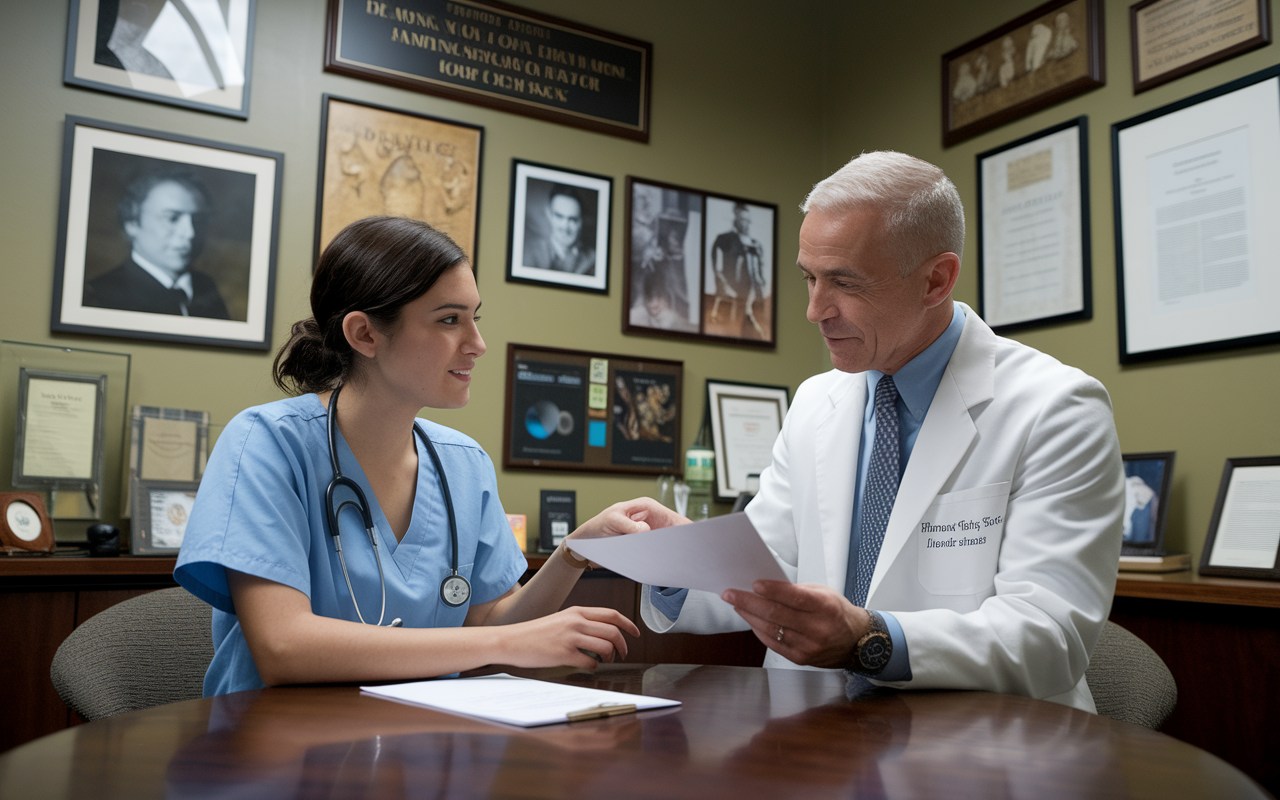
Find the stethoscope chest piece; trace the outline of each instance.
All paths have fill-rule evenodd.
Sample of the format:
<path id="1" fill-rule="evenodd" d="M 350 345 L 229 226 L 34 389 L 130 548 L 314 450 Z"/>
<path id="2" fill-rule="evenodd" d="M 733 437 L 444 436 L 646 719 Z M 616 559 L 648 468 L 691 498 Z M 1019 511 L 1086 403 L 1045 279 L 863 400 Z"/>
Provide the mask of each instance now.
<path id="1" fill-rule="evenodd" d="M 441 596 L 444 603 L 451 607 L 458 607 L 467 603 L 471 595 L 471 586 L 465 577 L 454 573 L 444 579 L 441 585 Z"/>

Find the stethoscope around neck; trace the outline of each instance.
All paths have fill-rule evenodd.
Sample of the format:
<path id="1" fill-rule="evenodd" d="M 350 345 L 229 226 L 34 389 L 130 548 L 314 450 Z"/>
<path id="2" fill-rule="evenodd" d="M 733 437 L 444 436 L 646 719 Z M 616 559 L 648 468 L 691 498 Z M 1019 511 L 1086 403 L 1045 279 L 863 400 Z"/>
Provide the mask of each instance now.
<path id="1" fill-rule="evenodd" d="M 381 587 L 381 609 L 377 624 L 381 627 L 386 608 L 386 583 L 378 546 L 378 540 L 368 502 L 363 491 L 355 481 L 341 474 L 338 457 L 336 412 L 338 396 L 342 387 L 333 390 L 328 406 L 327 429 L 329 453 L 334 476 L 326 488 L 325 497 L 328 529 L 341 565 L 341 569 L 359 621 L 367 624 L 362 614 L 352 586 L 342 550 L 338 517 L 343 508 L 351 505 L 360 513 L 373 550 Z M 458 537 L 455 513 L 443 465 L 431 441 L 415 420 L 414 431 L 424 444 L 439 476 L 445 503 L 451 538 L 451 558 L 450 573 L 442 582 L 440 591 L 443 602 L 450 607 L 459 607 L 469 600 L 471 593 L 470 583 L 458 571 Z M 338 487 L 346 487 L 356 496 L 357 500 L 344 500 L 336 505 L 334 496 Z M 401 627 L 402 619 L 396 618 L 390 623 L 390 627 Z"/>

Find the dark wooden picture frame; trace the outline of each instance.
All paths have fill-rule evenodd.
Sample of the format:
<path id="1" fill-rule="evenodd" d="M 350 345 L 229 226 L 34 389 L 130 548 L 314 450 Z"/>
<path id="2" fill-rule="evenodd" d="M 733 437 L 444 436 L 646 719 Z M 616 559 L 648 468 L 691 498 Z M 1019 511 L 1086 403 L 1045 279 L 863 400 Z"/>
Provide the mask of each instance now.
<path id="1" fill-rule="evenodd" d="M 1125 500 L 1125 526 L 1128 530 L 1122 538 L 1122 555 L 1145 556 L 1164 556 L 1164 541 L 1176 454 L 1174 451 L 1122 454 L 1126 479 Z M 1143 530 L 1135 530 L 1140 526 Z"/>
<path id="2" fill-rule="evenodd" d="M 683 413 L 683 362 L 508 343 L 503 433 L 503 469 L 553 470 L 650 475 L 683 474 L 681 424 Z"/>
<path id="3" fill-rule="evenodd" d="M 1232 566 L 1215 566 L 1211 564 L 1214 547 L 1217 542 L 1224 514 L 1230 513 L 1226 506 L 1233 476 L 1237 469 L 1280 467 L 1280 455 L 1270 457 L 1232 458 L 1226 459 L 1217 497 L 1200 559 L 1199 574 L 1207 576 L 1280 580 L 1280 542 L 1277 543 L 1277 551 L 1273 556 L 1272 566 L 1268 568 Z M 1280 514 L 1277 514 L 1274 523 L 1280 530 Z"/>
<path id="4" fill-rule="evenodd" d="M 40 494 L 32 492 L 0 492 L 0 551 L 5 553 L 38 552 L 51 554 L 57 549 L 52 522 L 47 512 L 43 498 Z M 39 530 L 34 537 L 28 538 L 25 534 L 32 522 L 30 514 L 34 514 Z"/>
<path id="5" fill-rule="evenodd" d="M 649 139 L 653 49 L 650 43 L 493 0 L 401 0 L 396 4 L 371 0 L 328 0 L 324 70 L 565 125 L 647 143 Z"/>
<path id="6" fill-rule="evenodd" d="M 1016 19 L 941 56 L 942 139 L 944 148 L 1105 84 L 1104 31 L 1105 10 L 1103 0 L 1050 0 Z"/>
<path id="7" fill-rule="evenodd" d="M 373 215 L 405 216 L 424 221 L 449 235 L 464 250 L 476 272 L 485 128 L 478 125 L 326 94 L 322 95 L 322 107 L 313 268 L 325 246 L 337 232 L 351 222 Z"/>
<path id="8" fill-rule="evenodd" d="M 622 333 L 772 349 L 777 345 L 778 209 L 774 204 L 627 175 L 625 186 L 624 273 L 623 288 Z M 733 264 L 733 278 L 726 277 L 725 261 L 728 248 L 739 251 L 740 263 Z M 720 245 L 722 241 L 737 245 L 731 248 Z"/>
<path id="9" fill-rule="evenodd" d="M 609 259 L 612 244 L 611 231 L 614 179 L 608 176 L 516 158 L 512 160 L 511 175 L 506 280 L 510 282 L 581 291 L 607 295 L 609 291 Z M 563 259 L 557 252 L 554 239 L 565 234 L 571 225 L 577 226 Z"/>
<path id="10" fill-rule="evenodd" d="M 65 124 L 62 182 L 50 328 L 54 331 L 270 351 L 284 154 L 68 115 Z M 134 261 L 131 253 L 141 247 L 117 213 L 129 193 L 138 193 L 136 230 L 146 230 L 144 209 L 166 189 L 192 221 L 186 250 L 163 255 L 185 263 L 153 264 L 157 271 L 184 269 L 192 282 L 183 315 L 167 286 Z"/>
<path id="11" fill-rule="evenodd" d="M 1142 14 L 1157 13 L 1160 5 L 1171 5 L 1178 0 L 1144 0 L 1130 7 L 1130 37 L 1133 90 L 1135 95 L 1185 76 L 1215 64 L 1267 45 L 1272 41 L 1269 3 L 1265 0 L 1235 0 L 1241 5 L 1253 5 L 1256 18 L 1254 35 L 1236 39 L 1213 51 L 1190 60 L 1176 58 L 1176 53 L 1172 60 L 1181 61 L 1175 66 L 1166 68 L 1161 71 L 1154 67 L 1144 79 L 1142 29 Z M 1199 19 L 1180 18 L 1176 34 L 1182 33 L 1187 28 L 1206 22 L 1211 28 L 1211 33 L 1218 30 L 1212 23 L 1221 20 L 1221 15 L 1233 13 L 1233 8 L 1222 9 L 1220 3 L 1215 15 L 1199 14 Z M 1196 0 L 1202 5 L 1213 5 L 1205 0 Z M 1193 45 L 1197 42 L 1193 41 L 1182 43 Z M 1219 19 L 1205 19 L 1211 16 Z"/>

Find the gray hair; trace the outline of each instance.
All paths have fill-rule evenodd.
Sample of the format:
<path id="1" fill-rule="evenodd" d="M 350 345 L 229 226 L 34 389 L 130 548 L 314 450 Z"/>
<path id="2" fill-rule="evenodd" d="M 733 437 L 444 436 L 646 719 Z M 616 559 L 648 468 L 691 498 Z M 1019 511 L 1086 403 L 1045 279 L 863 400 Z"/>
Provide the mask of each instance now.
<path id="1" fill-rule="evenodd" d="M 962 257 L 965 232 L 964 212 L 957 189 L 941 169 L 918 158 L 892 151 L 876 151 L 862 154 L 813 187 L 801 207 L 802 212 L 821 211 L 848 211 L 868 207 L 879 209 L 883 217 L 888 246 L 898 261 L 901 275 L 909 275 L 928 259 L 945 252 L 953 252 Z"/>

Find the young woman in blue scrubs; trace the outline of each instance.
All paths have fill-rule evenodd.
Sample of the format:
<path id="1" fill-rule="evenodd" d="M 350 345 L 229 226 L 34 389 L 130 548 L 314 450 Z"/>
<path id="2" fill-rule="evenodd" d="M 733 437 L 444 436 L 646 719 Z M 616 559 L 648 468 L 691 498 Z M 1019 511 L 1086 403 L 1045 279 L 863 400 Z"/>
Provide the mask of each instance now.
<path id="1" fill-rule="evenodd" d="M 311 292 L 312 318 L 297 323 L 275 362 L 276 383 L 297 396 L 246 410 L 229 422 L 212 453 L 191 515 L 174 578 L 212 606 L 215 655 L 205 678 L 205 696 L 280 684 L 424 678 L 490 665 L 595 667 L 594 652 L 607 662 L 628 652 L 622 632 L 638 636 L 636 625 L 613 609 L 575 607 L 557 612 L 586 564 L 562 546 L 528 583 L 517 585 L 526 567 L 498 498 L 494 468 L 487 454 L 469 437 L 416 416 L 420 408 L 461 408 L 469 399 L 472 369 L 486 348 L 477 326 L 480 300 L 470 265 L 456 243 L 423 222 L 378 216 L 353 223 L 337 235 L 319 260 Z M 327 433 L 329 400 L 338 388 L 336 450 L 342 475 L 355 481 L 366 496 L 379 545 L 376 555 L 358 511 L 348 504 L 337 513 L 350 591 L 327 524 L 326 489 L 333 477 Z M 571 537 L 617 535 L 648 529 L 645 521 L 665 512 L 656 502 L 644 498 L 610 507 L 572 533 Z M 424 442 L 413 432 L 419 424 L 437 451 L 457 518 L 457 572 L 470 582 L 469 598 L 456 607 L 445 601 L 454 553 L 442 482 Z M 334 506 L 354 497 L 350 490 L 338 486 Z M 385 615 L 377 561 L 380 557 L 385 590 Z"/>

